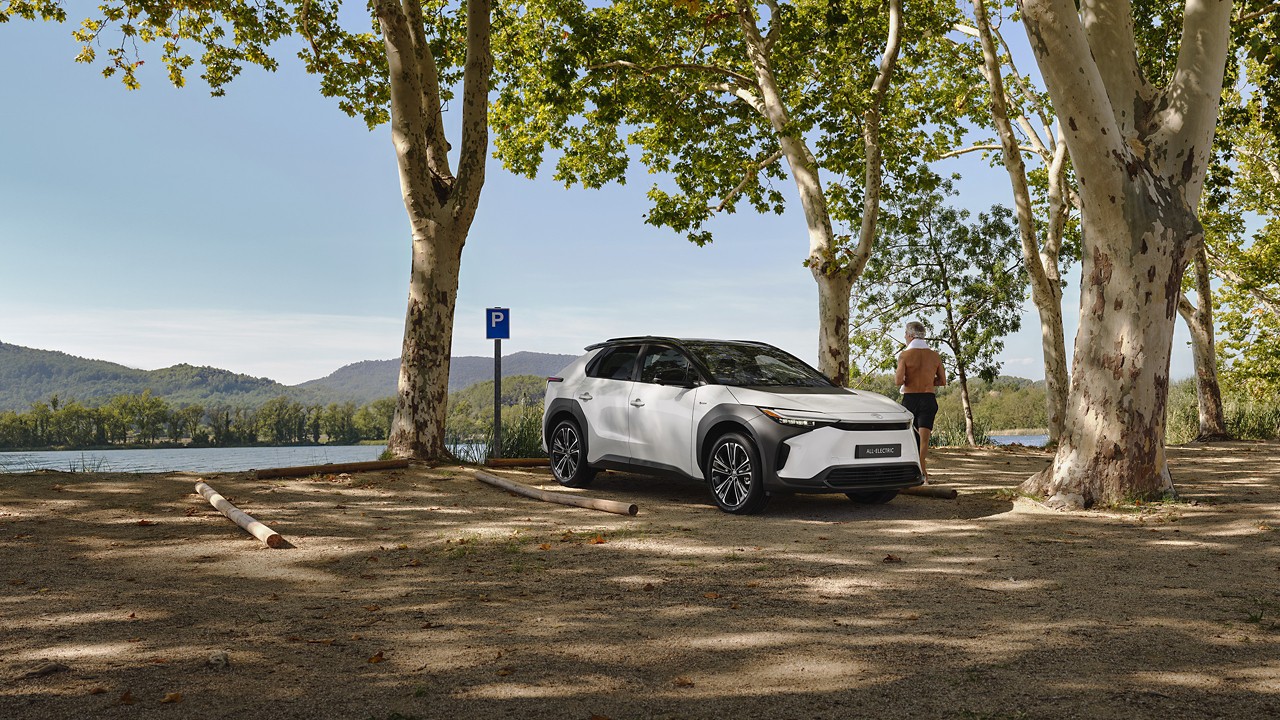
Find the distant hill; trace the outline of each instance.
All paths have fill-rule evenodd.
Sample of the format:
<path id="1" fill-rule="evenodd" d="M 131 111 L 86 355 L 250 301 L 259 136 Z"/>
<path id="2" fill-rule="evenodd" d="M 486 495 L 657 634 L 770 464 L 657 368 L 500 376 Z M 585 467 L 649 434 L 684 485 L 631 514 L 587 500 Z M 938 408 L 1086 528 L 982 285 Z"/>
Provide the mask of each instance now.
<path id="1" fill-rule="evenodd" d="M 363 361 L 345 366 L 326 377 L 301 383 L 296 388 L 363 404 L 395 393 L 400 363 L 398 359 L 375 361 Z M 518 352 L 503 357 L 502 366 L 503 377 L 522 375 L 548 376 L 558 372 L 578 356 L 530 352 Z M 451 359 L 449 387 L 452 392 L 493 378 L 493 357 L 459 356 Z"/>
<path id="2" fill-rule="evenodd" d="M 25 410 L 34 402 L 45 400 L 56 393 L 62 400 L 96 404 L 116 395 L 138 395 L 148 390 L 176 405 L 221 403 L 255 406 L 280 395 L 296 395 L 288 387 L 266 378 L 257 378 L 220 369 L 182 364 L 154 371 L 144 371 L 105 361 L 86 359 L 55 351 L 41 350 L 0 343 L 0 410 Z"/>
<path id="3" fill-rule="evenodd" d="M 48 400 L 54 393 L 65 402 L 76 401 L 93 406 L 117 395 L 138 395 L 147 390 L 174 405 L 201 404 L 223 404 L 255 407 L 281 395 L 310 405 L 350 401 L 362 404 L 395 394 L 399 365 L 399 360 L 365 361 L 345 366 L 326 377 L 290 387 L 267 378 L 259 378 L 210 367 L 197 367 L 185 364 L 152 371 L 139 370 L 114 363 L 77 357 L 62 352 L 27 348 L 0 342 L 0 410 L 27 410 L 33 402 Z M 550 375 L 560 370 L 577 356 L 519 352 L 503 358 L 503 375 Z M 492 357 L 453 357 L 450 376 L 450 391 L 457 390 L 480 381 L 492 379 L 493 363 Z"/>

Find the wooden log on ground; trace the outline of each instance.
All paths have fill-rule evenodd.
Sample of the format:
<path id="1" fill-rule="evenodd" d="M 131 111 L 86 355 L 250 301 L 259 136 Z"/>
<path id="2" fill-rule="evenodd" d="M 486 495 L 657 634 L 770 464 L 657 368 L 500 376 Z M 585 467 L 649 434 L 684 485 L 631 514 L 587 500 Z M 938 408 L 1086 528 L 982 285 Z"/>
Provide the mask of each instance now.
<path id="1" fill-rule="evenodd" d="M 283 537 L 267 526 L 237 508 L 206 483 L 202 481 L 196 483 L 195 490 L 226 517 L 270 547 L 274 549 L 285 547 L 287 544 Z"/>
<path id="2" fill-rule="evenodd" d="M 407 459 L 394 460 L 342 463 L 307 466 L 302 466 L 256 470 L 256 479 L 292 477 L 302 477 L 311 475 L 350 472 L 355 472 L 405 468 L 410 465 Z"/>
<path id="3" fill-rule="evenodd" d="M 637 514 L 639 508 L 633 504 L 595 498 L 583 497 L 568 494 L 545 491 L 507 480 L 482 471 L 475 471 L 474 475 L 480 481 L 533 499 L 613 513 L 633 516 Z"/>
<path id="4" fill-rule="evenodd" d="M 549 458 L 490 458 L 486 461 L 485 465 L 489 467 L 536 467 L 549 466 Z"/>
<path id="5" fill-rule="evenodd" d="M 955 499 L 958 494 L 956 489 L 934 485 L 921 485 L 904 489 L 899 492 L 906 494 L 943 499 Z"/>

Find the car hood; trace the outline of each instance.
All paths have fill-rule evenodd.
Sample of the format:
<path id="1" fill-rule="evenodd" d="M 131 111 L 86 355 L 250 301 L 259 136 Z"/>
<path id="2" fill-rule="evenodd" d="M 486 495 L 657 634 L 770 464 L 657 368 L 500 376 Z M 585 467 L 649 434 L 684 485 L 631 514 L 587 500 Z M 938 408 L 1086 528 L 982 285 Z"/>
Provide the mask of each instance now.
<path id="1" fill-rule="evenodd" d="M 910 418 L 910 413 L 899 404 L 882 395 L 864 391 L 853 391 L 841 388 L 771 388 L 729 387 L 730 392 L 738 402 L 744 405 L 825 413 L 837 419 L 854 420 Z"/>

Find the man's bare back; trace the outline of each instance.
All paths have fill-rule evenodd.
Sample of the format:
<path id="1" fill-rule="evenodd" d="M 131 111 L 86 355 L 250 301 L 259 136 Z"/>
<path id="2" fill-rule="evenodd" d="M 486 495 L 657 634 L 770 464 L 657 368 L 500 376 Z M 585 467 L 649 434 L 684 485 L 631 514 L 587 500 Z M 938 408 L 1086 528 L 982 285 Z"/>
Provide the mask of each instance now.
<path id="1" fill-rule="evenodd" d="M 908 348 L 900 353 L 895 379 L 895 383 L 902 387 L 903 393 L 934 393 L 936 386 L 946 385 L 946 378 L 941 356 L 935 351 L 928 348 Z"/>

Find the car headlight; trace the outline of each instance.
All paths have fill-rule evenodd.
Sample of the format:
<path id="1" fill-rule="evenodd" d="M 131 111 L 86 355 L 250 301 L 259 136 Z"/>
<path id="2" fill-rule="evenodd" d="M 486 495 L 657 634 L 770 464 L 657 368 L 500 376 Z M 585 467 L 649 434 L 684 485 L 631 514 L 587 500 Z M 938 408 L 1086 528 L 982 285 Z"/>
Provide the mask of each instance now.
<path id="1" fill-rule="evenodd" d="M 836 422 L 833 418 L 817 413 L 803 411 L 787 410 L 759 407 L 758 409 L 766 416 L 779 424 L 797 427 L 811 428 Z"/>

